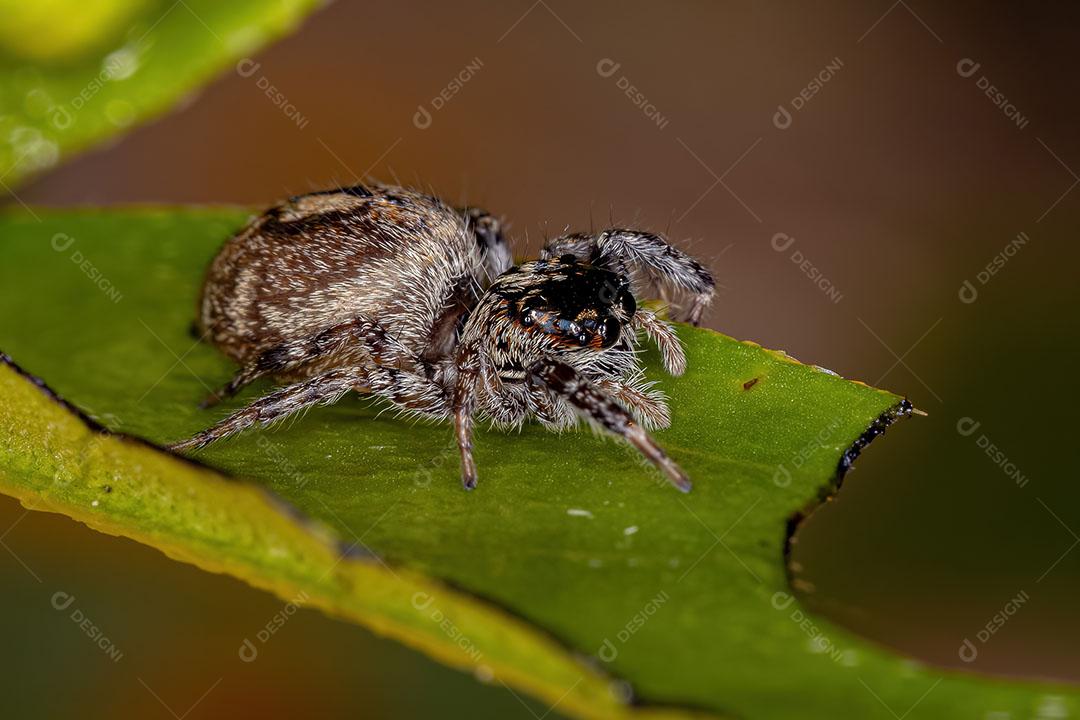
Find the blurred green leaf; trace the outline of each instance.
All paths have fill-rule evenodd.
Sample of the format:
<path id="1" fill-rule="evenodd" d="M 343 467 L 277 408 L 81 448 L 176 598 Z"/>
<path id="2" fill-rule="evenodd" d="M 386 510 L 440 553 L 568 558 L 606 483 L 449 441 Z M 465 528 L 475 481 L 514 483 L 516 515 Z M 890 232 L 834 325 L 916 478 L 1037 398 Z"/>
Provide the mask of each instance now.
<path id="1" fill-rule="evenodd" d="M 354 396 L 272 431 L 251 431 L 206 451 L 200 458 L 240 481 L 123 436 L 99 433 L 10 366 L 0 365 L 0 488 L 34 509 L 62 512 L 103 531 L 135 538 L 182 560 L 239 577 L 280 596 L 364 624 L 490 680 L 524 689 L 569 714 L 599 718 L 710 714 L 748 718 L 1057 717 L 1078 711 L 1076 690 L 942 673 L 879 648 L 803 611 L 788 584 L 783 553 L 796 521 L 834 487 L 849 450 L 904 410 L 900 398 L 709 331 L 681 328 L 691 363 L 685 378 L 661 380 L 672 401 L 675 425 L 658 437 L 696 482 L 694 492 L 682 496 L 644 467 L 629 450 L 583 431 L 556 436 L 532 425 L 517 433 L 480 432 L 476 444 L 482 483 L 472 494 L 462 491 L 449 427 L 403 422 Z M 188 335 L 203 269 L 222 241 L 245 220 L 244 212 L 231 210 L 18 214 L 0 220 L 0 347 L 105 427 L 160 443 L 186 437 L 225 413 L 196 410 L 196 403 L 234 370 L 217 352 Z"/>
<path id="2" fill-rule="evenodd" d="M 43 0 L 0 0 L 0 190 L 9 190 L 29 175 L 52 166 L 63 156 L 120 133 L 133 124 L 162 113 L 225 68 L 296 26 L 318 3 L 314 0 Z"/>

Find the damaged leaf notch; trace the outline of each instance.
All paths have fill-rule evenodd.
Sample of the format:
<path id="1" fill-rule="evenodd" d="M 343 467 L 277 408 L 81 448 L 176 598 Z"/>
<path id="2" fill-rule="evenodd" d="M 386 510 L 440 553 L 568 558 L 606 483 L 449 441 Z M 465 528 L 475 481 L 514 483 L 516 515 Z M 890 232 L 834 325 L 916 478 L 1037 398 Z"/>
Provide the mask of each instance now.
<path id="1" fill-rule="evenodd" d="M 906 398 L 884 412 L 843 452 L 837 465 L 833 480 L 830 484 L 821 488 L 818 498 L 790 516 L 786 524 L 784 550 L 784 561 L 789 585 L 798 590 L 805 581 L 795 578 L 796 567 L 792 561 L 793 547 L 798 541 L 796 534 L 804 521 L 812 515 L 820 505 L 835 496 L 840 490 L 847 474 L 852 468 L 856 459 L 871 442 L 883 434 L 894 423 L 913 414 L 926 414 L 915 410 L 909 400 Z"/>

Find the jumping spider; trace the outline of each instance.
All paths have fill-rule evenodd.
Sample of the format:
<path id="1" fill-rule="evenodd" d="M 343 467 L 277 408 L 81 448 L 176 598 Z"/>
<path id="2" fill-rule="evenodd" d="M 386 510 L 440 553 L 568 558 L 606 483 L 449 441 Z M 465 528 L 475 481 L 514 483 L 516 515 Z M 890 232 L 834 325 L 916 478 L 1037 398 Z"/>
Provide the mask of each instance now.
<path id="1" fill-rule="evenodd" d="M 635 302 L 635 292 L 659 291 L 681 317 L 697 325 L 714 292 L 714 279 L 701 264 L 652 233 L 620 229 L 566 235 L 547 242 L 539 259 L 516 266 L 497 219 L 478 208 L 453 209 L 434 197 L 399 187 L 369 184 L 298 196 L 269 209 L 228 241 L 211 264 L 202 291 L 198 330 L 241 367 L 231 381 L 202 404 L 208 407 L 264 375 L 290 382 L 171 449 L 196 449 L 257 424 L 266 425 L 313 405 L 334 403 L 350 390 L 383 398 L 404 410 L 437 419 L 454 419 L 464 487 L 475 488 L 477 473 L 472 453 L 473 420 L 477 415 L 499 427 L 519 426 L 529 416 L 555 431 L 574 425 L 578 415 L 628 441 L 684 492 L 691 488 L 689 479 L 645 431 L 671 424 L 665 397 L 645 380 L 636 348 L 641 332 L 659 346 L 666 371 L 677 376 L 685 370 L 685 354 L 672 326 Z"/>

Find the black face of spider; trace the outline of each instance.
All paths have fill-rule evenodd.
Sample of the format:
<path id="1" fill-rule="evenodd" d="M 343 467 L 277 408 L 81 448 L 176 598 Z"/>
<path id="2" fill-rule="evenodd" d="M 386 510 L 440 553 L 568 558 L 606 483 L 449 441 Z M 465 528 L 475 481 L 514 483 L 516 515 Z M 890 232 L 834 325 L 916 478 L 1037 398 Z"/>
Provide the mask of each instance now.
<path id="1" fill-rule="evenodd" d="M 492 291 L 506 301 L 506 314 L 515 324 L 529 332 L 539 332 L 547 335 L 559 346 L 565 349 L 583 348 L 602 349 L 611 347 L 619 341 L 623 326 L 631 320 L 636 310 L 636 303 L 626 278 L 610 271 L 579 262 L 567 254 L 555 261 L 544 260 L 527 263 L 503 276 Z"/>

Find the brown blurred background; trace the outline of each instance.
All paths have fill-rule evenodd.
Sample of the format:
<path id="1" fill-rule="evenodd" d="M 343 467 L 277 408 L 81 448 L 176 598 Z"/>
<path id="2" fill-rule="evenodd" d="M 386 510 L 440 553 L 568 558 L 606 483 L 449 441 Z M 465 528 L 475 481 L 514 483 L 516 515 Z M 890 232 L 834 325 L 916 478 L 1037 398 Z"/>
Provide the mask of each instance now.
<path id="1" fill-rule="evenodd" d="M 803 527 L 794 556 L 805 603 L 836 621 L 924 661 L 1000 674 L 1079 679 L 1080 663 L 1075 600 L 1080 584 L 1080 511 L 1074 402 L 1078 367 L 1076 223 L 1080 189 L 1076 48 L 1080 45 L 1080 8 L 1063 4 L 880 2 L 863 3 L 567 2 L 366 3 L 340 0 L 315 15 L 294 35 L 221 78 L 183 108 L 108 147 L 85 154 L 18 191 L 30 204 L 232 203 L 257 204 L 369 175 L 427 187 L 505 215 L 522 253 L 535 252 L 546 234 L 613 222 L 662 230 L 711 263 L 722 288 L 707 325 L 906 395 L 930 416 L 904 422 L 863 456 L 840 496 Z M 363 631 L 302 610 L 256 664 L 239 663 L 236 649 L 281 603 L 230 578 L 208 575 L 130 542 L 97 535 L 65 519 L 29 514 L 6 498 L 0 502 L 3 541 L 48 582 L 41 586 L 9 553 L 0 553 L 5 641 L 4 705 L 14 701 L 11 717 L 222 717 L 242 709 L 252 716 L 523 717 L 545 711 Z M 139 664 L 138 672 L 161 700 L 112 666 L 42 597 L 43 587 L 65 589 Z M 1029 599 L 984 644 L 977 633 L 1021 592 Z M 978 657 L 968 664 L 958 654 L 966 637 L 977 645 Z M 979 273 L 1004 251 L 1004 263 L 982 283 Z M 262 77 L 282 94 L 277 103 L 259 87 Z M 959 297 L 966 279 L 978 293 L 972 303 Z"/>

